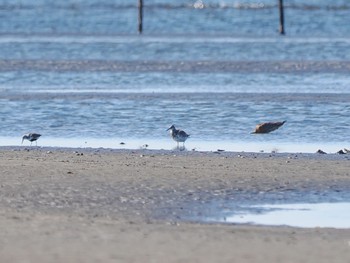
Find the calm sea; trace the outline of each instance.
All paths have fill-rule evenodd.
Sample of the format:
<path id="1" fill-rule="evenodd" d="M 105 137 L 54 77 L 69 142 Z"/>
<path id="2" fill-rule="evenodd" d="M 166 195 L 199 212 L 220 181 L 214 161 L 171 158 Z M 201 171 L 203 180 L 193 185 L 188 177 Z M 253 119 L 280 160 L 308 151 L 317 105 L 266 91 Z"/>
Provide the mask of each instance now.
<path id="1" fill-rule="evenodd" d="M 285 37 L 278 34 L 279 18 L 277 0 L 255 1 L 214 0 L 192 1 L 144 0 L 144 31 L 142 35 L 137 34 L 137 0 L 68 0 L 64 1 L 44 0 L 0 0 L 0 145 L 20 145 L 22 134 L 33 131 L 43 134 L 37 144 L 41 146 L 58 146 L 132 148 L 147 147 L 151 149 L 171 149 L 176 145 L 165 131 L 172 123 L 190 133 L 191 137 L 186 143 L 187 150 L 204 150 L 271 151 L 314 152 L 318 149 L 334 152 L 342 148 L 349 148 L 350 80 L 350 2 L 346 0 L 285 1 Z M 274 133 L 259 136 L 250 134 L 258 122 L 287 120 L 286 124 Z"/>

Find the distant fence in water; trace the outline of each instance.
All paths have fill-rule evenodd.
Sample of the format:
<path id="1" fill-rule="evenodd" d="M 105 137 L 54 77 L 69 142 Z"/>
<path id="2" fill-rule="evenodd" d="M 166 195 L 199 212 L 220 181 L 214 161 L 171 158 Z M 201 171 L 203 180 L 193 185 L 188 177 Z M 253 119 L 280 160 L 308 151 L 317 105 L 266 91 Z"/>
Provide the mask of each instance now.
<path id="1" fill-rule="evenodd" d="M 289 36 L 327 36 L 346 37 L 350 36 L 350 15 L 350 1 L 346 0 L 283 0 L 178 0 L 174 1 L 164 0 L 73 0 L 62 1 L 48 0 L 0 0 L 0 35 L 80 35 L 111 36 L 119 34 L 134 34 L 138 33 L 176 35 L 214 35 L 263 36 L 272 35 L 278 32 L 283 35 L 286 30 Z"/>
<path id="2" fill-rule="evenodd" d="M 276 0 L 278 1 L 279 13 L 279 33 L 283 35 L 285 34 L 284 19 L 284 9 L 283 0 Z M 138 30 L 139 34 L 141 34 L 143 30 L 143 14 L 144 0 L 138 0 Z M 233 5 L 240 8 L 260 8 L 264 6 L 261 2 L 256 4 L 244 5 L 245 4 L 237 5 Z M 203 1 L 204 0 L 198 0 L 194 2 L 193 7 L 193 8 L 198 9 L 202 9 L 206 7 L 207 7 Z M 218 5 L 211 5 L 211 7 L 215 7 Z"/>
<path id="3" fill-rule="evenodd" d="M 259 10 L 274 9 L 278 10 L 278 22 L 276 18 L 276 29 L 279 23 L 278 31 L 281 35 L 285 35 L 285 8 L 303 11 L 313 11 L 315 12 L 324 11 L 324 13 L 337 12 L 342 12 L 342 13 L 350 11 L 350 3 L 342 0 L 336 0 L 329 2 L 323 0 L 317 1 L 303 1 L 295 0 L 285 1 L 281 0 L 261 1 L 253 2 L 247 1 L 243 2 L 239 1 L 231 1 L 229 4 L 228 1 L 210 0 L 194 0 L 190 3 L 185 4 L 183 3 L 175 4 L 177 3 L 162 3 L 158 2 L 155 4 L 147 4 L 149 0 L 137 0 L 138 4 L 138 32 L 141 34 L 144 28 L 143 18 L 145 13 L 144 9 L 147 8 L 147 12 L 156 9 L 167 9 L 172 10 L 179 9 L 187 9 L 220 10 L 236 9 L 237 10 Z M 324 17 L 316 15 L 316 18 L 328 20 L 330 17 Z M 310 31 L 315 27 L 310 26 Z M 344 26 L 347 22 L 345 20 L 343 24 Z M 295 20 L 290 22 L 295 23 Z M 332 15 L 336 16 L 338 15 L 334 14 Z"/>

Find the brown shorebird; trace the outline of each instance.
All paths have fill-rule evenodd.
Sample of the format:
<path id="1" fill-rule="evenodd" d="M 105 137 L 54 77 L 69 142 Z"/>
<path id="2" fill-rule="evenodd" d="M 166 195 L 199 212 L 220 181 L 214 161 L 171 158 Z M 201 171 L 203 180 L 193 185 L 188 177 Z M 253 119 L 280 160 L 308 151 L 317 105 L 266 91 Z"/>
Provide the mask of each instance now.
<path id="1" fill-rule="evenodd" d="M 269 133 L 281 127 L 286 121 L 282 121 L 284 122 L 267 122 L 256 125 L 255 131 L 251 133 Z"/>
<path id="2" fill-rule="evenodd" d="M 25 139 L 31 142 L 31 146 L 32 144 L 32 142 L 35 141 L 37 146 L 37 141 L 41 135 L 41 134 L 34 133 L 30 133 L 25 135 L 22 138 L 22 145 L 23 143 L 23 142 Z"/>
<path id="3" fill-rule="evenodd" d="M 179 142 L 183 142 L 183 148 L 185 142 L 190 135 L 188 135 L 185 131 L 178 129 L 177 130 L 173 124 L 171 127 L 166 130 L 169 131 L 170 129 L 170 134 L 173 139 L 173 140 L 177 142 L 177 146 L 179 149 Z"/>

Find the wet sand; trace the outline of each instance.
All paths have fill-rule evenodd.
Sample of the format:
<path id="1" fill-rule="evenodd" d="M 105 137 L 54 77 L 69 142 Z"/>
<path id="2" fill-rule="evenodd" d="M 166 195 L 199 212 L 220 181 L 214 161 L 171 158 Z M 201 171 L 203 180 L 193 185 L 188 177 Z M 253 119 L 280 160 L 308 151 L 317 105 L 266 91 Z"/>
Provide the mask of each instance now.
<path id="1" fill-rule="evenodd" d="M 0 262 L 234 262 L 346 262 L 350 255 L 350 229 L 316 228 L 305 229 L 288 227 L 278 227 L 223 224 L 205 224 L 190 218 L 207 213 L 204 206 L 214 198 L 240 203 L 256 203 L 260 201 L 280 201 L 285 202 L 289 199 L 301 200 L 303 193 L 313 193 L 306 198 L 328 198 L 327 194 L 337 194 L 345 199 L 350 187 L 350 155 L 255 154 L 243 153 L 206 153 L 194 152 L 106 150 L 98 149 L 30 149 L 9 147 L 0 149 L 0 224 L 1 228 L 0 245 Z"/>

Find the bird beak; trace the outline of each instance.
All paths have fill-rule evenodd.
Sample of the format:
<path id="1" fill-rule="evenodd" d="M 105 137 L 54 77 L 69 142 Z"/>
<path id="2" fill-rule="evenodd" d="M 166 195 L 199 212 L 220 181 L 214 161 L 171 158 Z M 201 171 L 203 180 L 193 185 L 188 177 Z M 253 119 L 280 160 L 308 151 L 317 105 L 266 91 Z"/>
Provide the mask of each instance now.
<path id="1" fill-rule="evenodd" d="M 169 131 L 171 129 L 169 128 L 165 131 Z"/>

